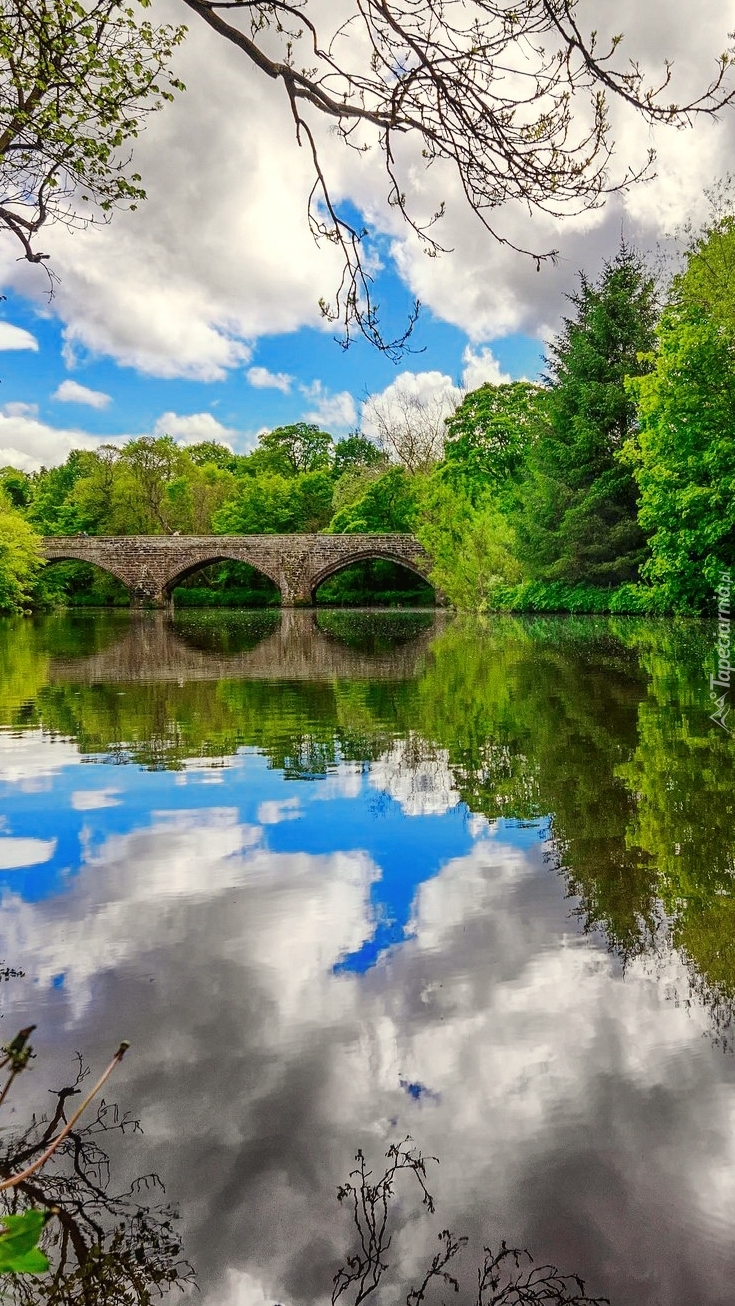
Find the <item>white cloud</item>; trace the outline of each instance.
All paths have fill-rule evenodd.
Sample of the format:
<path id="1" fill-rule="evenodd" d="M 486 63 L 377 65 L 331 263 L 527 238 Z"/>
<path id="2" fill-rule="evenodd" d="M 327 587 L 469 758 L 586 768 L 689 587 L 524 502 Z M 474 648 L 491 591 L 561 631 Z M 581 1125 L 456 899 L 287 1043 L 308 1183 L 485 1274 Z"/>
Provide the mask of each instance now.
<path id="1" fill-rule="evenodd" d="M 4 405 L 2 412 L 7 416 L 13 418 L 36 418 L 38 415 L 38 404 L 18 401 L 12 401 Z"/>
<path id="2" fill-rule="evenodd" d="M 462 387 L 470 392 L 486 383 L 497 385 L 508 383 L 512 379 L 510 374 L 503 372 L 498 361 L 490 348 L 485 347 L 475 351 L 468 344 L 463 353 Z"/>
<path id="3" fill-rule="evenodd" d="M 221 424 L 211 413 L 205 412 L 183 415 L 170 411 L 162 414 L 156 421 L 152 432 L 156 436 L 168 435 L 184 446 L 202 441 L 216 441 L 232 449 L 234 441 L 240 438 L 238 432 Z"/>
<path id="4" fill-rule="evenodd" d="M 38 419 L 36 404 L 7 403 L 0 410 L 0 465 L 8 464 L 27 471 L 37 470 L 41 466 L 55 466 L 63 463 L 72 449 L 96 449 L 105 441 L 119 445 L 138 437 L 127 432 L 97 437 L 78 429 L 56 428 Z M 167 434 L 183 446 L 206 440 L 212 440 L 244 451 L 255 446 L 257 433 L 241 432 L 222 424 L 208 412 L 180 415 L 174 412 L 165 412 L 153 423 L 152 434 L 156 436 Z"/>
<path id="5" fill-rule="evenodd" d="M 439 457 L 444 438 L 444 419 L 451 415 L 463 397 L 463 391 L 449 376 L 438 371 L 415 372 L 403 371 L 381 392 L 371 395 L 361 407 L 361 429 L 363 434 L 379 443 L 383 427 L 392 424 L 399 430 L 405 425 L 416 424 L 416 430 L 424 430 L 427 443 L 433 438 L 435 455 Z"/>
<path id="6" fill-rule="evenodd" d="M 103 392 L 94 390 L 82 385 L 71 379 L 63 381 L 52 395 L 51 399 L 63 402 L 68 402 L 87 405 L 96 409 L 102 409 L 108 406 L 111 400 L 111 396 Z"/>
<path id="7" fill-rule="evenodd" d="M 0 839 L 0 870 L 23 868 L 45 863 L 52 859 L 57 845 L 57 839 L 46 840 L 30 837 L 14 837 L 2 835 Z"/>
<path id="8" fill-rule="evenodd" d="M 316 248 L 304 218 L 312 182 L 309 154 L 295 143 L 292 115 L 280 88 L 247 73 L 240 53 L 198 22 L 176 57 L 176 68 L 189 89 L 161 112 L 152 116 L 135 147 L 135 163 L 149 196 L 136 213 L 117 212 L 112 223 L 77 233 L 58 225 L 48 232 L 48 245 L 60 280 L 52 307 L 64 323 L 69 358 L 90 352 L 107 354 L 150 375 L 215 381 L 252 360 L 252 341 L 258 336 L 323 325 L 318 298 L 338 280 L 338 255 L 330 241 Z M 16 250 L 7 241 L 1 253 L 0 279 L 42 300 L 47 286 L 37 269 L 16 265 Z M 178 7 L 169 5 L 168 15 L 180 22 Z"/>
<path id="9" fill-rule="evenodd" d="M 77 811 L 88 811 L 117 806 L 121 805 L 121 800 L 118 796 L 121 790 L 108 787 L 103 789 L 89 790 L 78 790 L 73 792 L 71 798 L 71 807 Z"/>
<path id="10" fill-rule="evenodd" d="M 37 470 L 41 465 L 52 466 L 62 463 L 73 448 L 95 449 L 103 440 L 76 429 L 55 428 L 37 419 L 35 405 L 7 404 L 0 409 L 0 465 L 9 464 L 25 471 Z"/>
<path id="11" fill-rule="evenodd" d="M 313 407 L 304 412 L 303 417 L 305 421 L 316 424 L 327 430 L 342 430 L 354 427 L 357 420 L 357 411 L 354 399 L 350 392 L 346 391 L 331 395 L 318 379 L 309 386 L 302 386 L 301 391 L 312 402 Z"/>
<path id="12" fill-rule="evenodd" d="M 291 375 L 282 372 L 272 373 L 267 368 L 260 366 L 252 366 L 246 373 L 248 382 L 255 388 L 276 388 L 285 394 L 290 392 L 293 379 Z"/>
<path id="13" fill-rule="evenodd" d="M 303 1020 L 304 995 L 314 992 L 310 1021 L 329 1018 L 329 979 L 333 965 L 346 953 L 360 947 L 372 929 L 368 890 L 379 872 L 369 857 L 363 852 L 313 856 L 303 853 L 279 854 L 259 849 L 260 829 L 240 823 L 235 808 L 152 813 L 150 826 L 125 835 L 114 835 L 90 854 L 58 907 L 65 918 L 62 929 L 54 908 L 37 936 L 38 908 L 8 895 L 3 899 L 3 943 L 8 955 L 28 957 L 32 941 L 34 974 L 46 985 L 60 972 L 66 975 L 65 989 L 78 1019 L 88 1008 L 100 975 L 159 947 L 162 935 L 187 947 L 188 913 L 221 901 L 228 920 L 239 920 L 235 936 L 228 927 L 219 952 L 248 960 L 273 990 L 274 1018 L 270 1039 L 277 1046 L 284 1026 Z M 314 986 L 314 958 L 319 974 Z"/>
<path id="14" fill-rule="evenodd" d="M 334 1196 L 359 1144 L 371 1164 L 379 1164 L 388 1144 L 410 1133 L 423 1153 L 441 1158 L 428 1183 L 440 1200 L 436 1220 L 419 1220 L 420 1198 L 402 1189 L 393 1212 L 392 1283 L 401 1285 L 436 1250 L 436 1231 L 443 1226 L 471 1235 L 473 1249 L 503 1236 L 586 1276 L 590 1287 L 626 1301 L 625 1283 L 652 1284 L 658 1301 L 729 1301 L 735 1145 L 732 1126 L 735 1097 L 726 1060 L 706 1044 L 707 1015 L 699 1005 L 666 1001 L 666 986 L 687 984 L 676 957 L 657 957 L 655 975 L 634 959 L 623 973 L 603 945 L 571 923 L 563 886 L 535 848 L 525 853 L 488 839 L 444 866 L 416 891 L 408 936 L 364 974 L 339 972 L 335 964 L 372 936 L 370 890 L 380 871 L 365 853 L 273 854 L 246 843 L 234 812 L 157 816 L 149 828 L 108 839 L 57 898 L 29 904 L 8 893 L 3 902 L 4 947 L 34 976 L 37 1009 L 64 1047 L 100 1048 L 122 1021 L 134 1048 L 116 1080 L 116 1094 L 142 1115 L 146 1132 L 136 1156 L 163 1173 L 181 1208 L 185 1251 L 199 1267 L 205 1306 L 262 1306 L 262 1302 L 322 1297 L 350 1236 L 349 1212 L 340 1214 Z M 401 1080 L 431 1090 L 420 1103 L 401 1089 Z M 641 1213 L 631 1239 L 630 1211 Z M 50 990 L 61 973 L 64 990 Z"/>
<path id="15" fill-rule="evenodd" d="M 29 349 L 37 352 L 39 348 L 36 338 L 28 331 L 5 321 L 0 321 L 0 350 L 20 350 Z"/>

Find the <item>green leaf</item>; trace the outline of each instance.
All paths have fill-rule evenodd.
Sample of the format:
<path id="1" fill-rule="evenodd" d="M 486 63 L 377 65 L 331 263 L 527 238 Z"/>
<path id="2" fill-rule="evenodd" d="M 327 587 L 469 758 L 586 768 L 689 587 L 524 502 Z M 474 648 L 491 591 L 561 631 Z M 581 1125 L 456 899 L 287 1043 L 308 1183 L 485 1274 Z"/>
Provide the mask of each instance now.
<path id="1" fill-rule="evenodd" d="M 48 1218 L 48 1213 L 38 1210 L 30 1209 L 20 1214 L 3 1215 L 2 1220 L 6 1230 L 0 1234 L 0 1273 L 44 1273 L 48 1268 L 48 1258 L 38 1249 L 37 1244 Z"/>

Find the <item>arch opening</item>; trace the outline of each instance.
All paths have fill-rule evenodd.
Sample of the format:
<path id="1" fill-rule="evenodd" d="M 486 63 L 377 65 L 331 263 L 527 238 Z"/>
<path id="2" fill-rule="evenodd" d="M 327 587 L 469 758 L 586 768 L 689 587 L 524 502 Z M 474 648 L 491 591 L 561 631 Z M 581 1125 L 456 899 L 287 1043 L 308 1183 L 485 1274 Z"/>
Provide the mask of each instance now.
<path id="1" fill-rule="evenodd" d="M 127 585 L 110 569 L 97 564 L 72 558 L 55 557 L 48 560 L 42 570 L 37 585 L 37 593 L 41 602 L 50 606 L 123 608 L 131 605 L 131 596 Z"/>
<path id="2" fill-rule="evenodd" d="M 404 560 L 383 556 L 366 555 L 346 561 L 332 568 L 316 580 L 312 588 L 312 600 L 319 606 L 358 607 L 432 607 L 436 605 L 436 597 L 434 589 L 421 572 Z"/>
<path id="3" fill-rule="evenodd" d="M 248 563 L 224 557 L 219 557 L 198 562 L 178 573 L 165 587 L 165 595 L 172 600 L 175 608 L 272 608 L 281 604 L 281 591 L 269 575 Z"/>

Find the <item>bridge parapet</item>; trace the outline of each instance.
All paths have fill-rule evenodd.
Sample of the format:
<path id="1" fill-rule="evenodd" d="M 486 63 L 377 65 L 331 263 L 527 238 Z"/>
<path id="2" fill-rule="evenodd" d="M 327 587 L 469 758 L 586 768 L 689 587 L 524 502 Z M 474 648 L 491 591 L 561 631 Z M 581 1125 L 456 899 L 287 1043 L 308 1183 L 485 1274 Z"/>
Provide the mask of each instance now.
<path id="1" fill-rule="evenodd" d="M 135 605 L 168 606 L 174 588 L 189 575 L 207 565 L 228 559 L 248 564 L 270 578 L 280 590 L 284 607 L 311 606 L 317 586 L 350 563 L 371 558 L 382 558 L 400 564 L 427 580 L 432 560 L 415 538 L 408 534 L 356 535 L 302 535 L 188 536 L 77 536 L 46 537 L 42 547 L 48 562 L 66 560 L 89 562 L 109 572 L 126 586 Z"/>

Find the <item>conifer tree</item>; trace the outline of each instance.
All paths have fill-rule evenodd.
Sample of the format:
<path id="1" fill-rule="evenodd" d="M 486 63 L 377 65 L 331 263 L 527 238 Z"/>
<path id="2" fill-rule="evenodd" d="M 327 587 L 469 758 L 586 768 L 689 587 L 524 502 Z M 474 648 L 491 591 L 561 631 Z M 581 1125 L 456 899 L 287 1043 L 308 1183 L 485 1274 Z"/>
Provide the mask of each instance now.
<path id="1" fill-rule="evenodd" d="M 630 469 L 616 457 L 635 425 L 635 406 L 624 379 L 651 367 L 638 359 L 653 348 L 656 311 L 654 283 L 639 256 L 622 242 L 616 257 L 605 264 L 596 283 L 581 274 L 579 289 L 569 297 L 575 311 L 548 350 L 546 382 L 549 386 L 547 430 L 531 451 L 515 514 L 519 552 L 533 579 L 609 585 L 635 580 L 645 556 L 645 537 L 637 521 L 637 489 Z"/>

